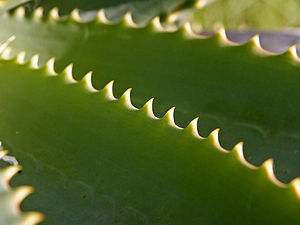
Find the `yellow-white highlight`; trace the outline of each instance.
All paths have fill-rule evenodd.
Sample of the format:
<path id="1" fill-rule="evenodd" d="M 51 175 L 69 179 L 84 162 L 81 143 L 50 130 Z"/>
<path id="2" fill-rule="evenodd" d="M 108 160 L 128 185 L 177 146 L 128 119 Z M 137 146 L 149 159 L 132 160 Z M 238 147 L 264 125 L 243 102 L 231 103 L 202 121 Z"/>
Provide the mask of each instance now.
<path id="1" fill-rule="evenodd" d="M 184 129 L 176 125 L 174 118 L 174 115 L 175 107 L 171 107 L 173 108 L 169 109 L 162 119 L 165 120 L 167 120 L 168 124 L 173 127 L 179 129 Z"/>
<path id="2" fill-rule="evenodd" d="M 207 0 L 199 0 L 195 3 L 195 7 L 199 9 L 203 8 L 207 3 Z"/>
<path id="3" fill-rule="evenodd" d="M 244 157 L 243 148 L 243 142 L 239 142 L 239 143 L 235 145 L 232 151 L 234 152 L 232 153 L 236 153 L 237 156 L 240 161 L 241 162 L 246 166 L 252 169 L 258 168 L 248 162 Z"/>
<path id="4" fill-rule="evenodd" d="M 87 89 L 92 92 L 98 92 L 98 90 L 93 87 L 92 82 L 92 72 L 88 72 L 84 77 L 82 80 L 84 82 Z"/>
<path id="5" fill-rule="evenodd" d="M 73 68 L 73 64 L 68 65 L 65 69 L 64 68 L 63 74 L 65 78 L 65 81 L 68 83 L 74 83 L 78 82 L 73 78 L 73 71 L 72 73 Z"/>
<path id="6" fill-rule="evenodd" d="M 55 62 L 55 58 L 54 57 L 52 58 L 48 61 L 47 60 L 46 67 L 47 71 L 49 75 L 57 75 L 57 73 L 55 71 L 54 66 Z"/>
<path id="7" fill-rule="evenodd" d="M 196 117 L 196 118 L 192 120 L 189 124 L 186 129 L 189 129 L 193 135 L 197 138 L 203 139 L 204 138 L 200 136 L 198 130 L 198 123 L 199 117 Z"/>
<path id="8" fill-rule="evenodd" d="M 195 38 L 203 38 L 203 36 L 199 35 L 194 32 L 192 28 L 191 23 L 187 22 L 183 25 L 183 28 L 188 37 Z"/>
<path id="9" fill-rule="evenodd" d="M 23 52 L 19 52 L 16 57 L 16 62 L 19 64 L 25 64 L 25 58 L 26 54 L 25 51 L 21 51 Z"/>
<path id="10" fill-rule="evenodd" d="M 21 166 L 8 166 L 10 167 L 5 168 L 3 172 L 0 175 L 0 185 L 4 188 L 8 190 L 9 188 L 9 183 L 11 179 L 17 172 L 21 170 Z"/>
<path id="11" fill-rule="evenodd" d="M 24 199 L 34 191 L 33 187 L 27 186 L 21 186 L 23 187 L 19 187 L 15 190 L 14 191 L 12 198 L 12 203 L 11 201 L 12 209 L 15 213 L 21 212 L 20 211 L 20 205 Z"/>
<path id="12" fill-rule="evenodd" d="M 14 13 L 15 17 L 20 18 L 24 18 L 25 14 L 25 8 L 22 6 L 21 6 L 17 8 Z"/>
<path id="13" fill-rule="evenodd" d="M 9 47 L 8 47 L 2 51 L 2 55 L 1 55 L 3 59 L 7 60 L 11 59 L 11 55 L 12 49 Z"/>
<path id="14" fill-rule="evenodd" d="M 218 128 L 214 130 L 210 133 L 209 137 L 210 136 L 211 137 L 213 144 L 215 147 L 223 152 L 229 153 L 227 152 L 230 152 L 226 150 L 220 145 L 219 140 L 219 133 L 220 129 Z"/>
<path id="15" fill-rule="evenodd" d="M 39 223 L 45 219 L 45 216 L 43 214 L 36 212 L 28 212 L 30 213 L 26 213 L 21 224 L 22 225 L 34 225 Z"/>
<path id="16" fill-rule="evenodd" d="M 30 68 L 35 69 L 39 69 L 38 63 L 39 59 L 39 55 L 38 54 L 34 54 L 36 55 L 32 56 L 32 59 L 31 57 L 29 64 L 30 62 Z"/>
<path id="17" fill-rule="evenodd" d="M 238 43 L 233 42 L 228 39 L 225 28 L 223 27 L 222 27 L 218 30 L 217 34 L 219 35 L 220 39 L 223 44 L 231 46 L 238 45 Z"/>
<path id="18" fill-rule="evenodd" d="M 108 19 L 105 14 L 105 10 L 103 8 L 99 10 L 96 17 L 98 21 L 104 24 L 109 24 L 111 23 Z"/>
<path id="19" fill-rule="evenodd" d="M 127 12 L 124 17 L 124 21 L 125 25 L 126 25 L 133 28 L 137 28 L 140 26 L 134 22 L 131 12 Z"/>
<path id="20" fill-rule="evenodd" d="M 1 150 L 0 153 L 0 159 L 8 153 L 9 152 L 5 150 Z"/>
<path id="21" fill-rule="evenodd" d="M 36 19 L 41 19 L 43 17 L 43 13 L 44 11 L 43 7 L 39 7 L 35 9 L 33 13 L 33 17 Z"/>
<path id="22" fill-rule="evenodd" d="M 269 179 L 274 183 L 282 187 L 286 185 L 282 183 L 275 177 L 273 167 L 273 159 L 269 159 L 265 161 L 262 166 L 265 170 Z"/>
<path id="23" fill-rule="evenodd" d="M 143 110 L 144 108 L 146 112 L 149 117 L 153 119 L 160 119 L 158 118 L 154 115 L 153 108 L 153 104 L 154 98 L 152 98 L 148 100 L 142 108 Z"/>
<path id="24" fill-rule="evenodd" d="M 132 88 L 128 88 L 123 94 L 120 99 L 122 101 L 124 101 L 125 106 L 128 108 L 132 110 L 139 110 L 135 107 L 134 107 L 131 101 L 131 94 Z"/>
<path id="25" fill-rule="evenodd" d="M 298 198 L 300 199 L 300 177 L 296 178 L 291 182 L 291 184 Z"/>
<path id="26" fill-rule="evenodd" d="M 15 37 L 17 36 L 13 35 L 7 39 L 4 43 L 0 45 L 0 53 L 4 51 L 8 46 L 8 45 L 17 38 Z"/>
<path id="27" fill-rule="evenodd" d="M 113 92 L 113 88 L 114 80 L 113 80 L 111 81 L 104 87 L 102 91 L 104 92 L 105 96 L 108 100 L 111 100 L 112 101 L 117 99 L 115 98 Z"/>
<path id="28" fill-rule="evenodd" d="M 70 17 L 73 21 L 78 22 L 82 22 L 82 20 L 80 16 L 79 9 L 75 8 L 76 9 L 73 9 L 70 15 Z"/>
<path id="29" fill-rule="evenodd" d="M 49 18 L 50 18 L 56 21 L 59 20 L 60 16 L 59 18 L 59 11 L 57 7 L 53 8 L 52 8 L 49 13 Z"/>
<path id="30" fill-rule="evenodd" d="M 288 51 L 290 54 L 293 60 L 297 62 L 300 62 L 300 59 L 297 53 L 297 50 L 296 45 L 291 46 L 288 50 Z"/>

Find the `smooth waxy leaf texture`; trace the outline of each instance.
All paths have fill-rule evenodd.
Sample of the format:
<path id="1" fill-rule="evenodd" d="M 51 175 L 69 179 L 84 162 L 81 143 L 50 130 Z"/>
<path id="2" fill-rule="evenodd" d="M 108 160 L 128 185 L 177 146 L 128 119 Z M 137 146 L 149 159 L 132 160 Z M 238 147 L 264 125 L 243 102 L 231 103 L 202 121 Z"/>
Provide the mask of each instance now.
<path id="1" fill-rule="evenodd" d="M 128 87 L 134 87 L 133 104 L 140 107 L 149 97 L 155 97 L 154 108 L 157 115 L 162 116 L 167 109 L 175 105 L 177 109 L 175 116 L 179 125 L 184 126 L 196 116 L 200 116 L 199 132 L 202 136 L 206 136 L 217 127 L 221 128 L 220 140 L 222 145 L 229 149 L 233 147 L 238 141 L 245 141 L 245 155 L 247 160 L 259 166 L 266 159 L 271 157 L 275 159 L 276 176 L 286 183 L 299 175 L 300 157 L 299 114 L 300 107 L 298 99 L 300 94 L 298 86 L 300 81 L 298 64 L 294 49 L 282 55 L 265 54 L 264 50 L 259 47 L 259 37 L 255 38 L 250 42 L 240 46 L 228 46 L 228 40 L 218 34 L 211 38 L 205 39 L 191 33 L 187 26 L 175 32 L 165 32 L 164 28 L 159 26 L 158 19 L 144 28 L 134 29 L 127 16 L 123 22 L 116 24 L 103 24 L 103 18 L 99 17 L 91 23 L 77 23 L 73 21 L 79 18 L 72 14 L 69 21 L 59 22 L 57 16 L 46 21 L 35 18 L 28 19 L 7 16 L 1 20 L 8 28 L 0 33 L 4 40 L 12 33 L 16 34 L 18 38 L 11 44 L 13 56 L 17 51 L 25 50 L 29 56 L 35 53 L 40 53 L 45 59 L 55 55 L 58 62 L 56 67 L 58 72 L 70 63 L 75 63 L 75 78 L 79 80 L 89 70 L 96 71 L 93 80 L 96 88 L 102 88 L 108 82 L 114 79 L 116 84 L 115 89 L 116 95 L 120 96 Z M 7 50 L 4 55 L 8 54 Z"/>
<path id="2" fill-rule="evenodd" d="M 235 0 L 226 0 L 206 1 L 199 1 L 198 7 L 199 6 L 203 7 L 194 14 L 195 21 L 200 22 L 203 29 L 213 29 L 217 26 L 223 25 L 230 29 L 245 28 L 256 29 L 262 29 L 266 30 L 290 27 L 298 27 L 300 24 L 300 15 L 299 17 L 300 3 L 298 0 L 288 0 L 283 2 L 280 0 L 249 0 L 245 1 Z M 204 2 L 210 2 L 205 6 Z"/>
<path id="3" fill-rule="evenodd" d="M 53 69 L 53 60 L 44 67 L 38 70 L 36 56 L 26 65 L 16 65 L 14 60 L 20 61 L 19 57 L 11 61 L 1 61 L 0 80 L 0 101 L 2 106 L 0 113 L 0 135 L 4 143 L 11 148 L 13 154 L 25 168 L 13 184 L 20 184 L 24 181 L 29 181 L 38 188 L 35 195 L 24 203 L 24 209 L 36 207 L 43 212 L 47 212 L 46 224 L 159 224 L 215 224 L 299 224 L 299 180 L 294 180 L 290 185 L 284 185 L 277 181 L 272 170 L 272 163 L 269 159 L 259 168 L 255 168 L 244 161 L 242 146 L 238 144 L 231 153 L 221 148 L 218 143 L 217 130 L 204 140 L 197 134 L 197 120 L 193 120 L 185 130 L 174 125 L 173 108 L 160 120 L 152 114 L 151 99 L 139 110 L 130 104 L 130 88 L 118 100 L 113 97 L 111 82 L 99 92 L 91 84 L 90 72 L 77 84 L 68 68 L 61 74 L 57 75 Z"/>

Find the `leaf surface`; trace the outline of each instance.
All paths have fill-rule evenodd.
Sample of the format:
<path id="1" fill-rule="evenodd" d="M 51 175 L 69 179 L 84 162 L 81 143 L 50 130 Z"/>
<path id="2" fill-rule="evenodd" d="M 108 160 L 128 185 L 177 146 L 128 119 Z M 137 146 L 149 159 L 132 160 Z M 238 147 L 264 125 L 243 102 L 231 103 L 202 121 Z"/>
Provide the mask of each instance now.
<path id="1" fill-rule="evenodd" d="M 238 145 L 229 153 L 218 145 L 218 130 L 214 131 L 208 138 L 204 139 L 197 135 L 197 120 L 193 120 L 187 128 L 181 129 L 174 124 L 172 108 L 161 120 L 152 115 L 151 100 L 140 111 L 130 104 L 130 88 L 119 100 L 113 97 L 111 82 L 99 92 L 91 85 L 91 74 L 87 74 L 79 83 L 74 81 L 68 68 L 58 76 L 53 73 L 52 60 L 43 68 L 37 69 L 35 56 L 27 65 L 16 65 L 14 61 L 1 61 L 0 80 L 0 102 L 2 106 L 0 113 L 0 136 L 4 143 L 11 149 L 13 154 L 23 166 L 24 170 L 15 181 L 14 185 L 29 181 L 38 188 L 35 195 L 23 205 L 25 209 L 36 207 L 47 215 L 47 224 L 152 224 L 187 224 L 278 224 L 299 224 L 299 178 L 288 185 L 281 184 L 273 175 L 272 161 L 268 160 L 259 168 L 255 168 L 244 161 L 242 146 Z"/>

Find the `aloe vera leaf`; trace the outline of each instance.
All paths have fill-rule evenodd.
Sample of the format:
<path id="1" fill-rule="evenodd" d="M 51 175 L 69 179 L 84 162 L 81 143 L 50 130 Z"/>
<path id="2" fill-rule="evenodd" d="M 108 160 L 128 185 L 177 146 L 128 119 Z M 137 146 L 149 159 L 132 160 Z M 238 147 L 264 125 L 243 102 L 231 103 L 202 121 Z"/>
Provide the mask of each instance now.
<path id="1" fill-rule="evenodd" d="M 133 104 L 139 107 L 150 97 L 156 97 L 154 105 L 155 113 L 160 116 L 169 108 L 175 105 L 177 109 L 175 117 L 179 125 L 184 126 L 195 116 L 200 116 L 200 122 L 199 131 L 202 136 L 206 136 L 214 129 L 219 127 L 223 130 L 220 136 L 221 144 L 230 149 L 239 141 L 245 141 L 245 158 L 257 166 L 270 157 L 274 157 L 276 174 L 280 180 L 287 182 L 299 175 L 300 168 L 299 141 L 299 105 L 298 98 L 299 68 L 296 61 L 290 57 L 289 52 L 276 56 L 255 54 L 258 47 L 257 42 L 252 49 L 253 40 L 241 46 L 221 46 L 220 41 L 224 40 L 217 35 L 208 39 L 197 39 L 189 38 L 188 32 L 183 29 L 176 32 L 159 32 L 150 24 L 144 28 L 134 29 L 123 23 L 112 25 L 102 24 L 96 21 L 91 23 L 57 22 L 51 16 L 49 21 L 40 20 L 35 17 L 31 19 L 7 16 L 1 20 L 6 27 L 0 33 L 4 40 L 14 32 L 18 38 L 11 44 L 13 50 L 12 55 L 21 50 L 27 51 L 29 56 L 35 53 L 41 53 L 44 59 L 55 55 L 58 61 L 57 67 L 58 71 L 68 64 L 75 61 L 75 79 L 82 79 L 81 75 L 91 70 L 95 71 L 96 75 L 93 79 L 96 88 L 101 88 L 113 78 L 116 83 L 115 90 L 117 97 L 128 87 L 134 87 Z"/>
<path id="2" fill-rule="evenodd" d="M 7 11 L 27 2 L 31 0 L 1 0 L 0 3 L 0 14 L 2 14 Z"/>
<path id="3" fill-rule="evenodd" d="M 101 8 L 105 8 L 107 15 L 110 19 L 117 20 L 123 16 L 129 11 L 134 15 L 135 19 L 141 23 L 144 23 L 150 20 L 154 17 L 159 15 L 161 16 L 165 16 L 175 11 L 180 10 L 191 8 L 195 8 L 194 7 L 197 1 L 195 0 L 133 0 L 88 0 L 84 1 L 78 0 L 41 0 L 30 9 L 33 10 L 37 7 L 42 6 L 45 10 L 47 12 L 54 7 L 57 7 L 61 9 L 61 15 L 63 16 L 68 15 L 75 7 L 83 11 L 83 15 L 87 18 L 94 14 L 97 10 Z"/>
<path id="4" fill-rule="evenodd" d="M 220 24 L 230 29 L 244 28 L 271 30 L 289 27 L 298 27 L 300 23 L 300 15 L 299 17 L 300 3 L 298 0 L 288 0 L 283 3 L 281 0 L 250 0 L 246 1 L 232 0 L 217 0 L 215 1 L 210 1 L 210 3 L 206 5 L 204 4 L 194 15 L 194 19 L 202 25 L 203 29 L 213 29 Z"/>
<path id="5" fill-rule="evenodd" d="M 35 212 L 21 212 L 20 205 L 27 196 L 33 192 L 33 188 L 29 186 L 24 186 L 13 188 L 11 188 L 9 184 L 10 180 L 15 174 L 21 170 L 21 167 L 16 165 L 17 166 L 7 166 L 3 168 L 0 168 L 0 224 L 7 225 L 24 225 L 22 224 L 30 225 L 34 225 L 38 223 L 44 219 L 44 217 L 41 213 Z M 1 149 L 0 154 L 0 160 L 5 157 L 6 157 L 7 151 Z"/>
<path id="6" fill-rule="evenodd" d="M 36 194 L 24 203 L 24 210 L 36 207 L 47 215 L 46 224 L 184 224 L 284 224 L 299 224 L 299 178 L 288 185 L 281 184 L 273 175 L 272 160 L 267 160 L 260 168 L 255 168 L 244 160 L 242 145 L 238 144 L 233 151 L 227 151 L 218 145 L 218 129 L 205 139 L 201 138 L 197 132 L 197 119 L 193 120 L 185 130 L 176 126 L 173 116 L 174 108 L 170 109 L 161 120 L 153 116 L 150 99 L 140 111 L 130 104 L 130 88 L 118 100 L 113 97 L 111 82 L 99 92 L 92 85 L 90 72 L 78 83 L 73 79 L 69 68 L 59 75 L 54 72 L 52 59 L 45 67 L 38 69 L 36 56 L 24 65 L 16 65 L 15 60 L 1 61 L 0 80 L 0 100 L 2 107 L 0 113 L 0 135 L 4 143 L 23 166 L 24 170 L 12 184 L 17 185 L 30 181 L 37 189 Z"/>

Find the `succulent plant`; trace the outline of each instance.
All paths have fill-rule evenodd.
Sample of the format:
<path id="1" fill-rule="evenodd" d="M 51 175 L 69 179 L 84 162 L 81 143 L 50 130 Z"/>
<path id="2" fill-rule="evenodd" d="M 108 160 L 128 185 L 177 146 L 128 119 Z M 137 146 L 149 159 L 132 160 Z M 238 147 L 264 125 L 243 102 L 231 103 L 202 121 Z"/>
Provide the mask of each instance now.
<path id="1" fill-rule="evenodd" d="M 159 225 L 220 224 L 283 224 L 296 225 L 300 223 L 299 132 L 299 58 L 294 45 L 284 54 L 274 54 L 263 49 L 260 44 L 260 37 L 256 35 L 244 44 L 238 44 L 228 39 L 225 29 L 221 28 L 213 36 L 204 36 L 194 31 L 191 21 L 186 21 L 186 16 L 178 23 L 171 23 L 169 18 L 173 15 L 186 15 L 196 11 L 197 1 L 149 1 L 55 1 L 45 0 L 26 3 L 10 0 L 3 5 L 0 26 L 1 55 L 0 64 L 0 138 L 8 152 L 0 151 L 3 167 L 0 177 L 0 224 L 37 224 L 44 218 L 42 214 L 28 211 L 39 211 L 46 216 L 45 224 L 155 224 Z M 22 203 L 23 212 L 16 209 L 24 197 L 32 191 L 30 187 L 16 187 L 29 184 L 37 191 Z M 21 168 L 18 164 L 24 169 L 12 181 L 12 189 L 7 185 L 8 179 Z M 7 167 L 10 162 L 15 165 Z"/>

